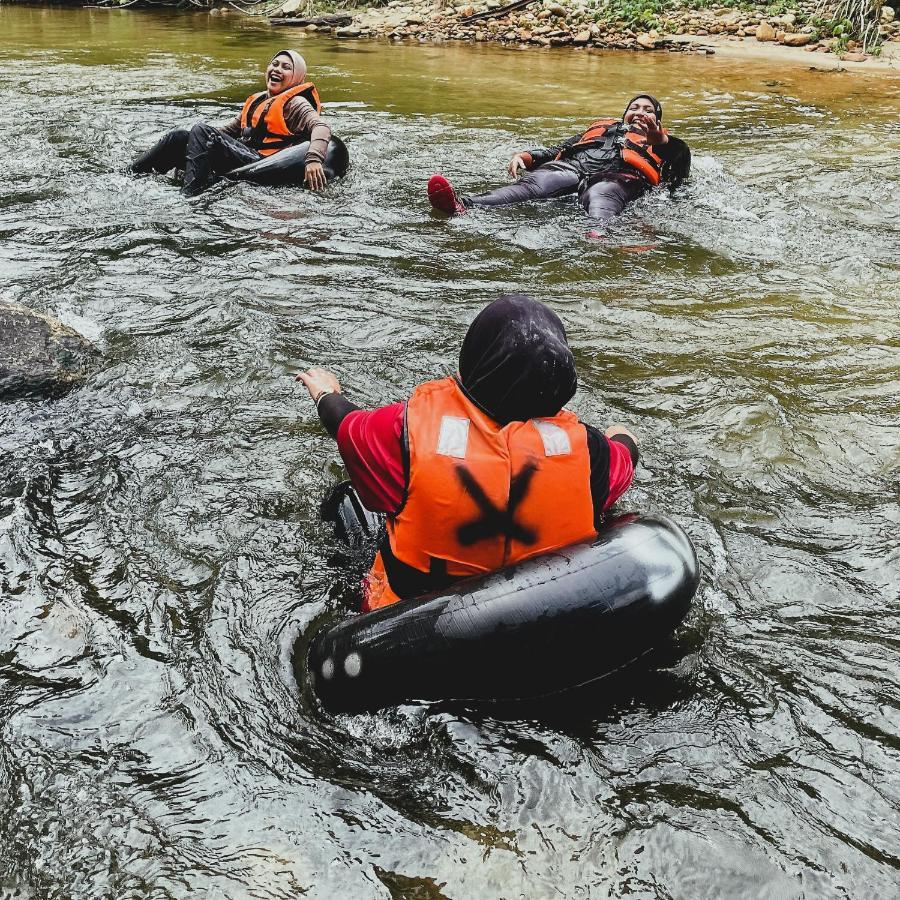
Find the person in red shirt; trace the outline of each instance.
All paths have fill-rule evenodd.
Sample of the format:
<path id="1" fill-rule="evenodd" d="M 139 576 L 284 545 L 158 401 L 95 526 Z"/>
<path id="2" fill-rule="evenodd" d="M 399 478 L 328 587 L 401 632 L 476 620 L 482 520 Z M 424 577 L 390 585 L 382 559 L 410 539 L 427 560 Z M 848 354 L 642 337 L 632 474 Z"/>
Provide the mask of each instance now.
<path id="1" fill-rule="evenodd" d="M 637 439 L 624 425 L 612 425 L 602 433 L 563 408 L 578 388 L 574 361 L 561 320 L 549 307 L 525 295 L 506 295 L 492 302 L 475 317 L 463 341 L 457 373 L 417 386 L 408 400 L 364 411 L 343 396 L 337 377 L 323 368 L 312 368 L 296 376 L 306 386 L 325 427 L 334 438 L 361 502 L 370 510 L 386 514 L 386 534 L 365 584 L 363 611 L 445 588 L 461 578 L 491 571 L 596 535 L 605 513 L 631 484 L 638 457 Z"/>

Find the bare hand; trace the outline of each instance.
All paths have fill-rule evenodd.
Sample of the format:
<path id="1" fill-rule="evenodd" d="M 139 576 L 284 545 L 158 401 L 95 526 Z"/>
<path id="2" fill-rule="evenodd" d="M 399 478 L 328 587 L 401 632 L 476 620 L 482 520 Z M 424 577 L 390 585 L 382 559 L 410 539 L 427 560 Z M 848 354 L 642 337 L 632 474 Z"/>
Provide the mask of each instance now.
<path id="1" fill-rule="evenodd" d="M 315 401 L 318 396 L 324 392 L 341 393 L 340 385 L 335 375 L 323 368 L 314 367 L 298 374 L 295 379 L 305 385 L 311 398 Z"/>
<path id="2" fill-rule="evenodd" d="M 663 131 L 655 118 L 645 113 L 636 113 L 631 121 L 630 126 L 635 132 L 645 137 L 648 144 L 652 146 L 664 144 L 668 143 L 668 137 Z"/>
<path id="3" fill-rule="evenodd" d="M 317 191 L 321 191 L 325 189 L 327 181 L 322 164 L 318 162 L 307 162 L 305 166 L 304 183 L 310 190 Z"/>
<path id="4" fill-rule="evenodd" d="M 521 173 L 527 170 L 526 162 L 523 154 L 515 154 L 510 161 L 508 168 L 508 172 L 511 177 L 516 179 L 519 178 Z"/>
<path id="5" fill-rule="evenodd" d="M 624 435 L 630 438 L 634 442 L 636 447 L 638 442 L 636 436 L 626 426 L 619 424 L 614 424 L 609 426 L 604 433 L 607 438 L 612 438 L 616 435 Z"/>

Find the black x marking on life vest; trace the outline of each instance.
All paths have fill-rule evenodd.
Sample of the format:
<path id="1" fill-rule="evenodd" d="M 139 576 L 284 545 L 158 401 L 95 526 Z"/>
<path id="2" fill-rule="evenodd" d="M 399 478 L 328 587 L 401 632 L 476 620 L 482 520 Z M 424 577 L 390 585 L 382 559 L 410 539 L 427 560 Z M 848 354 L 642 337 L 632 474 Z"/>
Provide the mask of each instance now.
<path id="1" fill-rule="evenodd" d="M 514 522 L 515 512 L 527 495 L 532 478 L 537 469 L 535 463 L 528 463 L 511 480 L 508 504 L 505 510 L 495 506 L 471 473 L 463 466 L 456 467 L 456 473 L 463 487 L 479 508 L 481 515 L 477 518 L 458 527 L 457 532 L 457 539 L 462 546 L 469 546 L 483 540 L 500 535 L 527 545 L 535 543 L 537 536 L 535 530 Z"/>

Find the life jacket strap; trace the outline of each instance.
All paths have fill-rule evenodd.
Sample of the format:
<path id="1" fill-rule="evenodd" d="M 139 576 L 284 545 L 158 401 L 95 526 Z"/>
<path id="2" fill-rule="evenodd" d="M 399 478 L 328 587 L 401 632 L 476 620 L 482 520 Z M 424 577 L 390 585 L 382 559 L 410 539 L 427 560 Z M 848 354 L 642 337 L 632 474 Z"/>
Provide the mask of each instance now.
<path id="1" fill-rule="evenodd" d="M 627 148 L 635 152 L 636 152 L 647 160 L 653 166 L 658 169 L 661 167 L 661 163 L 660 159 L 652 154 L 645 145 L 640 144 L 627 140 Z"/>
<path id="2" fill-rule="evenodd" d="M 606 130 L 601 137 L 577 143 L 572 146 L 571 150 L 590 148 L 608 152 L 614 151 L 618 152 L 621 145 L 622 132 L 617 125 L 612 126 L 607 126 Z"/>
<path id="3" fill-rule="evenodd" d="M 265 94 L 261 94 L 251 104 L 246 112 L 245 124 L 242 129 L 241 140 L 250 146 L 257 149 L 261 146 L 265 135 L 265 118 L 268 107 L 262 111 L 254 124 L 254 114 L 257 110 L 267 99 Z"/>
<path id="4" fill-rule="evenodd" d="M 380 550 L 386 576 L 392 590 L 402 599 L 410 599 L 428 593 L 445 589 L 461 578 L 447 574 L 447 560 L 430 557 L 429 572 L 421 571 L 403 562 L 395 556 L 390 545 L 390 540 L 386 538 L 380 542 Z"/>

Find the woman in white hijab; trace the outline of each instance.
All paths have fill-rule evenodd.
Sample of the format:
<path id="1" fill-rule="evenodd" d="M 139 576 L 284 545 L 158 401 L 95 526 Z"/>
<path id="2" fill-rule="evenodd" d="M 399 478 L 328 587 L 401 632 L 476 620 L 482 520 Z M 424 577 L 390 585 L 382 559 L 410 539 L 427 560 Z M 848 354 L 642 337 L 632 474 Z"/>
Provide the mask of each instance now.
<path id="1" fill-rule="evenodd" d="M 267 65 L 265 90 L 251 95 L 245 102 L 240 114 L 224 125 L 195 124 L 190 130 L 181 128 L 169 132 L 153 147 L 135 160 L 129 169 L 136 174 L 184 169 L 185 174 L 182 193 L 189 197 L 201 193 L 222 175 L 236 168 L 258 161 L 287 147 L 308 141 L 310 146 L 305 159 L 305 185 L 318 192 L 327 185 L 323 165 L 332 129 L 320 118 L 321 106 L 315 86 L 306 79 L 306 62 L 296 50 L 279 50 Z"/>

